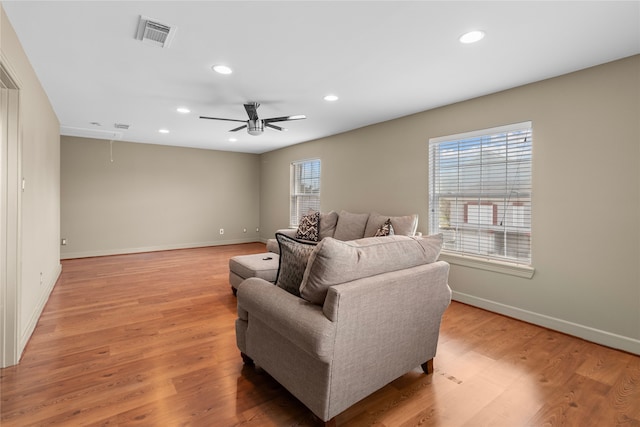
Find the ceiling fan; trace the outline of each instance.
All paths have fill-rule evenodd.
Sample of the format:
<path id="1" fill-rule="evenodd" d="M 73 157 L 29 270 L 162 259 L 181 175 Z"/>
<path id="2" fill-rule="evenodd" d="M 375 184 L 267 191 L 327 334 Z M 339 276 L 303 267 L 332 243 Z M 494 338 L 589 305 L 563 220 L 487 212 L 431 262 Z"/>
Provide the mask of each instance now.
<path id="1" fill-rule="evenodd" d="M 257 108 L 261 105 L 256 102 L 244 103 L 244 107 L 248 115 L 249 119 L 245 120 L 210 117 L 204 116 L 200 116 L 201 119 L 222 120 L 227 121 L 242 122 L 246 124 L 230 130 L 230 132 L 235 132 L 242 129 L 247 128 L 247 132 L 251 135 L 257 136 L 263 134 L 265 126 L 280 131 L 285 131 L 285 128 L 272 124 L 274 122 L 278 122 L 295 120 L 306 119 L 306 115 L 298 115 L 278 117 L 263 119 L 259 119 L 257 112 Z"/>

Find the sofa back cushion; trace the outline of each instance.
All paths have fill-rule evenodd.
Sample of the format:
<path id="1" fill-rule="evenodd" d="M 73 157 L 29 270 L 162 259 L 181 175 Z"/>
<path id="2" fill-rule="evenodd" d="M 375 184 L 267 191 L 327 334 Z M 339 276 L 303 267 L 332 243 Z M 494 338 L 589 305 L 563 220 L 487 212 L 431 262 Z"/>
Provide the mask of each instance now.
<path id="1" fill-rule="evenodd" d="M 412 237 L 396 235 L 390 236 L 367 238 L 351 241 L 341 241 L 331 238 L 325 238 L 316 246 L 309 258 L 299 290 L 302 298 L 319 305 L 323 304 L 329 287 L 354 280 L 388 272 L 404 269 L 436 261 L 441 251 L 443 239 L 441 234 L 424 237 Z"/>
<path id="2" fill-rule="evenodd" d="M 364 237 L 365 230 L 369 216 L 369 213 L 352 213 L 342 210 L 339 215 L 336 226 L 335 232 L 333 237 L 338 240 L 345 241 L 360 239 Z"/>
<path id="3" fill-rule="evenodd" d="M 338 219 L 338 213 L 334 211 L 331 211 L 327 213 L 320 213 L 319 230 L 319 241 L 326 237 L 334 237 L 335 232 Z"/>
<path id="4" fill-rule="evenodd" d="M 396 235 L 412 236 L 416 233 L 418 222 L 418 215 L 416 214 L 404 216 L 394 216 L 382 215 L 372 211 L 368 219 L 364 233 L 364 237 L 373 237 L 387 219 L 391 219 L 391 224 Z"/>
<path id="5" fill-rule="evenodd" d="M 297 296 L 300 296 L 299 290 L 307 263 L 310 256 L 316 245 L 315 242 L 304 241 L 298 240 L 281 233 L 276 233 L 276 237 L 279 247 L 279 266 L 276 278 L 275 285 Z"/>

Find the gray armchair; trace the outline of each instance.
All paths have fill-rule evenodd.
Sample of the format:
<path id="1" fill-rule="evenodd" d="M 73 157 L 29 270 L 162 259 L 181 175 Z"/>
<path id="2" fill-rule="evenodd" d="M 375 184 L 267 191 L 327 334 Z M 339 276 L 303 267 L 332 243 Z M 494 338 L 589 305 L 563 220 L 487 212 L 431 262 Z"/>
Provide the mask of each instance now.
<path id="1" fill-rule="evenodd" d="M 432 372 L 442 315 L 450 302 L 451 292 L 447 283 L 449 266 L 446 262 L 436 261 L 353 279 L 362 269 L 357 266 L 347 274 L 348 282 L 327 286 L 323 304 L 311 302 L 259 278 L 247 279 L 238 286 L 238 318 L 236 322 L 237 344 L 246 363 L 256 363 L 293 394 L 317 416 L 329 424 L 335 423 L 335 416 L 365 397 L 407 372 L 419 366 L 428 374 Z M 332 249 L 321 247 L 335 245 L 332 239 L 325 239 L 310 257 L 308 264 L 324 262 L 324 268 L 332 268 L 332 257 L 321 257 Z M 355 246 L 358 258 L 366 257 L 373 262 L 389 255 L 387 248 L 377 246 L 373 257 L 370 248 L 341 242 L 342 245 Z M 345 252 L 333 251 L 333 259 L 339 264 L 345 264 Z M 306 266 L 305 281 L 314 274 L 314 266 Z M 396 261 L 387 264 L 398 266 Z M 416 241 L 425 239 L 407 238 Z"/>

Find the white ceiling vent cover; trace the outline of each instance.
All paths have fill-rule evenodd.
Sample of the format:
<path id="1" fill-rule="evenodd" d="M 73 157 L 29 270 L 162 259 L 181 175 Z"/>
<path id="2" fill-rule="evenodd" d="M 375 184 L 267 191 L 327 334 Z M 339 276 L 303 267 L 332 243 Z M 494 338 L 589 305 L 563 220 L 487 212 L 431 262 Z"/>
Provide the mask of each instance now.
<path id="1" fill-rule="evenodd" d="M 154 19 L 141 15 L 140 16 L 136 38 L 145 43 L 161 47 L 168 48 L 175 34 L 176 29 L 166 24 L 161 23 Z"/>

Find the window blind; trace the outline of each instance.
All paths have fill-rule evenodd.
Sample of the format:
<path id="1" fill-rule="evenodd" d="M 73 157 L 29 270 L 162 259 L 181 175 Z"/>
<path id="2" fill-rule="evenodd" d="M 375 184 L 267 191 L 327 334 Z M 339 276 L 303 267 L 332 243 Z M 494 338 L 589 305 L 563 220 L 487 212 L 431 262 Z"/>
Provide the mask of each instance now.
<path id="1" fill-rule="evenodd" d="M 429 139 L 429 203 L 430 209 L 429 232 L 444 234 L 443 250 L 454 254 L 476 256 L 491 260 L 511 262 L 524 265 L 531 265 L 532 143 L 532 130 L 531 121 L 468 133 Z"/>
<path id="2" fill-rule="evenodd" d="M 290 227 L 297 227 L 299 223 L 300 218 L 310 210 L 320 211 L 320 186 L 321 164 L 319 159 L 300 161 L 291 163 L 290 218 Z"/>

